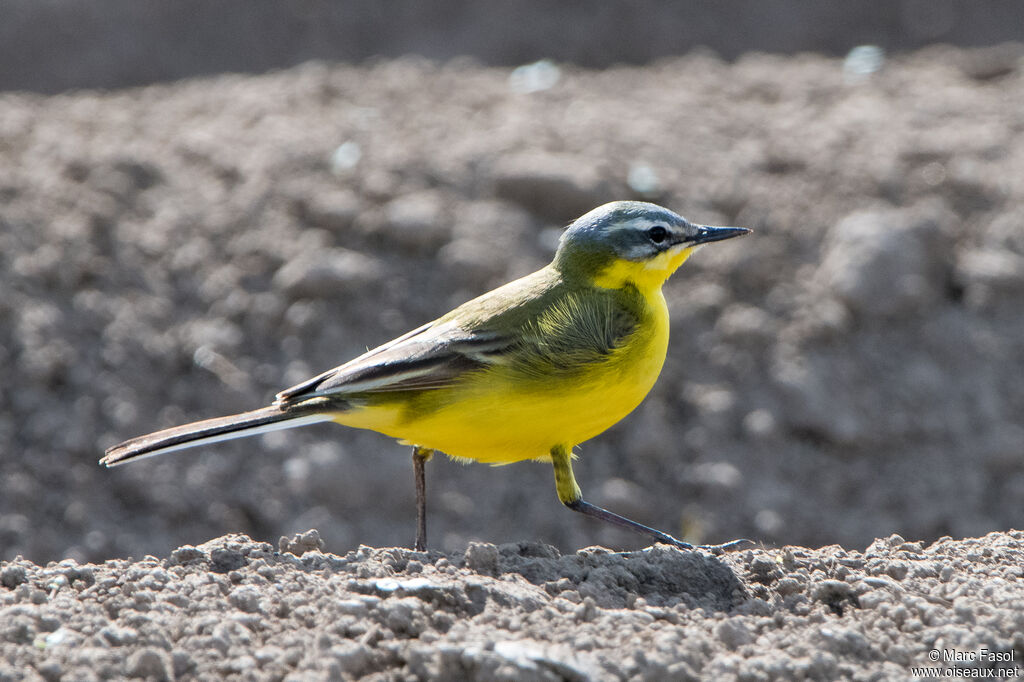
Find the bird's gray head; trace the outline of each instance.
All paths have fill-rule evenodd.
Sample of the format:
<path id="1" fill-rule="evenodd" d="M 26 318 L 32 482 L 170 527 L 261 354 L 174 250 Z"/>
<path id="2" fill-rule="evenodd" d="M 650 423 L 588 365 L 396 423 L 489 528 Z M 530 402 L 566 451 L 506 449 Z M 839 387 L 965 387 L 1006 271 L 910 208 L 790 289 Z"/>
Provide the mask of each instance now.
<path id="1" fill-rule="evenodd" d="M 698 245 L 748 233 L 747 228 L 713 227 L 695 224 L 670 210 L 652 203 L 633 201 L 616 201 L 598 207 L 575 220 L 561 236 L 554 265 L 564 272 L 581 271 L 593 275 L 617 261 L 625 261 L 640 264 L 663 260 L 669 265 L 665 254 L 689 252 Z M 670 268 L 674 270 L 685 258 L 685 254 Z"/>

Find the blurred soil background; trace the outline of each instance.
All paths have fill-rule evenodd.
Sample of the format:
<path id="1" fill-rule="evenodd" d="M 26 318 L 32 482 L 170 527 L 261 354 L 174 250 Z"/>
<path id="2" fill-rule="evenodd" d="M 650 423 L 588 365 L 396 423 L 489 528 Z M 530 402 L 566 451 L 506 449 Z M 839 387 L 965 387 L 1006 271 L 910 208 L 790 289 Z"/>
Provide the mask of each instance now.
<path id="1" fill-rule="evenodd" d="M 262 406 L 278 390 L 357 355 L 549 260 L 562 225 L 595 205 L 621 198 L 653 199 L 699 222 L 750 226 L 753 236 L 701 251 L 667 285 L 673 332 L 665 371 L 649 399 L 626 421 L 581 448 L 577 476 L 588 500 L 700 543 L 748 537 L 768 544 L 867 546 L 875 537 L 956 538 L 1021 527 L 1024 503 L 1024 61 L 1024 9 L 1013 2 L 711 3 L 683 10 L 669 3 L 570 4 L 408 3 L 386 10 L 374 3 L 273 3 L 119 2 L 83 3 L 3 0 L 0 14 L 0 558 L 99 560 L 156 553 L 236 531 L 266 542 L 316 526 L 330 551 L 411 544 L 414 518 L 410 451 L 381 436 L 327 425 L 185 452 L 107 472 L 95 463 L 106 446 L 157 428 Z M 428 467 L 431 547 L 462 553 L 470 540 L 547 542 L 565 551 L 595 544 L 634 549 L 644 540 L 582 519 L 558 504 L 549 465 L 461 466 L 437 457 Z"/>

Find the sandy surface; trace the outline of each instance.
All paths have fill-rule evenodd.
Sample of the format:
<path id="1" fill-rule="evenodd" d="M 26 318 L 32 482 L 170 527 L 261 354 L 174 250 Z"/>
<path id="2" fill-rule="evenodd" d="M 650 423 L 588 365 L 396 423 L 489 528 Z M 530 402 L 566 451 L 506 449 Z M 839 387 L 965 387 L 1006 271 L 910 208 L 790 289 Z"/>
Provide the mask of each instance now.
<path id="1" fill-rule="evenodd" d="M 288 554 L 238 534 L 175 550 L 168 557 L 81 565 L 69 560 L 40 567 L 21 560 L 0 565 L 0 679 L 86 680 L 104 678 L 269 680 L 366 679 L 569 680 L 624 679 L 651 680 L 908 679 L 938 675 L 1013 679 L 1020 676 L 1024 645 L 1023 533 L 1017 532 L 961 541 L 944 538 L 928 546 L 893 535 L 859 552 L 832 546 L 816 550 L 794 547 L 736 552 L 719 557 L 662 547 L 618 554 L 596 546 L 565 555 L 540 542 L 501 546 L 474 542 L 461 554 L 361 547 L 342 556 L 320 553 L 313 533 L 288 543 Z"/>
<path id="2" fill-rule="evenodd" d="M 760 665 L 766 677 L 906 676 L 932 646 L 1021 652 L 1019 535 L 952 542 L 1021 526 L 1024 497 L 1024 75 L 1017 50 L 970 52 L 935 48 L 888 61 L 878 73 L 858 78 L 834 58 L 748 56 L 731 65 L 703 55 L 599 72 L 570 67 L 526 72 L 400 59 L 363 67 L 311 64 L 259 77 L 223 76 L 130 90 L 59 95 L 0 94 L 0 538 L 3 659 L 28 662 L 46 679 L 100 670 L 154 676 L 218 671 L 279 677 L 308 670 L 506 676 L 662 675 Z M 656 200 L 700 222 L 750 226 L 755 235 L 699 253 L 667 286 L 673 334 L 663 376 L 646 403 L 619 426 L 582 447 L 576 474 L 589 500 L 699 543 L 749 536 L 769 546 L 830 545 L 823 550 L 757 550 L 711 559 L 659 550 L 621 556 L 578 547 L 641 548 L 644 540 L 579 518 L 559 505 L 548 465 L 462 466 L 437 458 L 428 466 L 432 555 L 378 549 L 294 558 L 239 538 L 215 541 L 197 553 L 173 548 L 238 531 L 264 542 L 318 527 L 328 551 L 409 545 L 414 529 L 409 451 L 374 434 L 327 426 L 192 451 L 107 472 L 95 465 L 103 447 L 162 426 L 261 406 L 277 391 L 437 316 L 459 302 L 548 262 L 560 225 L 601 202 L 629 196 Z M 881 540 L 896 533 L 930 547 Z M 108 561 L 150 553 L 164 560 Z"/>

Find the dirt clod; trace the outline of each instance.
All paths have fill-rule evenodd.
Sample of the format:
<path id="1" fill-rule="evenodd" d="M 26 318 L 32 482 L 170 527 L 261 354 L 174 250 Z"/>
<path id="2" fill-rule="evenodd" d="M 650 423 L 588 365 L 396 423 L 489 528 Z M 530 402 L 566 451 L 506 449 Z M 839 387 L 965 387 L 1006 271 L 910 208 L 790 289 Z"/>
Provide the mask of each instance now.
<path id="1" fill-rule="evenodd" d="M 63 585 L 36 598 L 22 586 L 0 588 L 0 677 L 34 669 L 42 677 L 86 678 L 103 672 L 105 677 L 271 679 L 330 679 L 332 675 L 485 679 L 552 679 L 658 678 L 682 673 L 734 680 L 755 674 L 778 678 L 851 679 L 907 678 L 913 666 L 930 666 L 929 651 L 939 648 L 974 656 L 959 668 L 1013 671 L 1020 661 L 1020 566 L 1024 560 L 1024 533 L 1015 532 L 959 541 L 944 540 L 910 551 L 891 543 L 862 553 L 833 546 L 820 549 L 748 550 L 715 557 L 662 546 L 625 554 L 591 549 L 565 555 L 542 545 L 474 545 L 470 555 L 483 560 L 487 573 L 461 564 L 463 557 L 433 553 L 434 563 L 413 562 L 410 550 L 360 548 L 340 557 L 311 550 L 300 558 L 235 534 L 176 551 L 174 555 L 237 556 L 240 562 L 227 577 L 210 562 L 170 559 L 112 560 L 99 565 L 65 565 L 95 575 L 94 586 Z M 1 566 L 22 568 L 28 585 L 52 585 L 56 567 L 20 562 Z M 740 576 L 763 574 L 766 566 L 782 566 L 784 553 L 794 557 L 783 578 L 771 584 L 745 583 Z M 903 579 L 877 578 L 899 562 Z M 940 580 L 933 566 L 948 568 Z"/>

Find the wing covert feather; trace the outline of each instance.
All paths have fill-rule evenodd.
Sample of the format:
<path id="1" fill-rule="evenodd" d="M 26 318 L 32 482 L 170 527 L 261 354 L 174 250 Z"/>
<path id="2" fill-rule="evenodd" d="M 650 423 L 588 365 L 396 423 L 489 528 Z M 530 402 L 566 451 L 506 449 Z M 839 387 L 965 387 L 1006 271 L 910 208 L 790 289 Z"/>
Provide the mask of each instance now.
<path id="1" fill-rule="evenodd" d="M 514 342 L 498 333 L 487 331 L 469 331 L 460 329 L 451 323 L 435 322 L 424 326 L 402 337 L 370 351 L 345 364 L 279 393 L 275 399 L 279 403 L 324 396 L 360 393 L 373 393 L 444 388 L 469 372 L 483 369 L 499 361 L 503 351 L 511 348 Z"/>
<path id="2" fill-rule="evenodd" d="M 636 328 L 643 308 L 634 296 L 606 290 L 581 295 L 545 269 L 477 298 L 442 317 L 335 368 L 279 393 L 275 402 L 282 404 L 319 397 L 346 396 L 358 393 L 378 393 L 422 390 L 449 387 L 469 373 L 500 365 L 513 366 L 525 376 L 536 378 L 556 373 L 572 372 L 608 357 Z"/>

